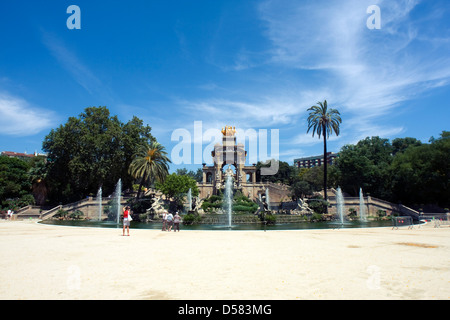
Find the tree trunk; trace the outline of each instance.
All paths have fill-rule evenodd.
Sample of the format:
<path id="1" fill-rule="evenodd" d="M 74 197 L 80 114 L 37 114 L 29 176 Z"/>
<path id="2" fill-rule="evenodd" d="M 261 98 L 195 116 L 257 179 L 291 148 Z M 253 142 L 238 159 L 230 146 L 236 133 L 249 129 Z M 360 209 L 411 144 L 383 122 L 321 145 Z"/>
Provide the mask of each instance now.
<path id="1" fill-rule="evenodd" d="M 327 190 L 327 150 L 326 133 L 325 129 L 326 130 L 325 126 L 323 126 L 323 130 L 324 136 L 323 134 L 324 142 L 324 183 L 323 188 L 324 186 L 324 200 L 327 201 L 328 201 Z M 326 205 L 326 208 L 325 213 L 329 214 L 328 213 L 328 205 Z"/>
<path id="2" fill-rule="evenodd" d="M 147 172 L 147 168 L 144 172 L 144 174 L 142 178 L 141 179 L 141 180 L 138 191 L 137 195 L 137 199 L 141 198 L 140 197 L 141 190 L 146 177 Z"/>

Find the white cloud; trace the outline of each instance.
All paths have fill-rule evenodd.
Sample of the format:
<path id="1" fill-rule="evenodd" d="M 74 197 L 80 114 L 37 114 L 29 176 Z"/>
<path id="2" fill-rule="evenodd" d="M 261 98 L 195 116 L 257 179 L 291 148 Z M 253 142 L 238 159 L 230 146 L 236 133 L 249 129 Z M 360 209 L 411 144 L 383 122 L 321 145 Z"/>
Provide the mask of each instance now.
<path id="1" fill-rule="evenodd" d="M 406 129 L 401 125 L 384 124 L 384 120 L 389 119 L 405 101 L 418 97 L 429 89 L 448 85 L 450 81 L 450 58 L 447 54 L 450 48 L 449 33 L 440 38 L 427 34 L 423 30 L 431 29 L 436 17 L 436 12 L 432 10 L 421 12 L 420 18 L 411 14 L 422 1 L 416 0 L 379 1 L 369 0 L 329 1 L 269 1 L 260 4 L 259 13 L 266 26 L 266 35 L 272 43 L 271 62 L 292 69 L 304 70 L 318 74 L 322 80 L 311 83 L 299 80 L 303 90 L 326 91 L 328 95 L 316 96 L 313 103 L 319 99 L 326 99 L 345 116 L 343 124 L 350 134 L 342 142 L 373 135 L 390 136 L 400 133 Z M 366 26 L 366 20 L 369 16 L 366 12 L 366 8 L 374 3 L 381 7 L 382 30 L 369 30 Z M 313 145 L 307 134 L 301 134 L 292 140 L 302 145 Z"/>
<path id="2" fill-rule="evenodd" d="M 15 136 L 30 136 L 40 132 L 42 130 L 50 128 L 53 124 L 53 119 L 54 115 L 52 111 L 36 108 L 32 106 L 26 101 L 23 99 L 0 93 L 0 134 Z"/>
<path id="3" fill-rule="evenodd" d="M 195 117 L 199 120 L 203 120 L 214 125 L 222 125 L 226 124 L 235 126 L 243 129 L 252 128 L 279 128 L 296 123 L 311 105 L 317 102 L 317 96 L 321 97 L 326 91 L 321 88 L 321 91 L 313 90 L 305 90 L 300 93 L 293 93 L 282 89 L 278 89 L 271 93 L 263 93 L 258 96 L 255 92 L 250 90 L 240 94 L 238 98 L 231 97 L 219 98 L 208 98 L 191 101 L 179 101 L 178 104 L 187 110 L 187 114 Z"/>

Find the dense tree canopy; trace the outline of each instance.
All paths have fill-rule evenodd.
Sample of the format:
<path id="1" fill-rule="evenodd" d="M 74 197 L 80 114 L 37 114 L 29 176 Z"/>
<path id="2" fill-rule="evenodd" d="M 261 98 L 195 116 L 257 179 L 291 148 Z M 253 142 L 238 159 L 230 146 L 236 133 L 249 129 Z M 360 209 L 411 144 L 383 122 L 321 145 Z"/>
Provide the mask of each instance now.
<path id="1" fill-rule="evenodd" d="M 450 208 L 450 147 L 450 132 L 444 131 L 438 139 L 431 138 L 429 143 L 424 143 L 412 137 L 397 138 L 392 141 L 378 137 L 368 137 L 354 145 L 350 144 L 342 147 L 336 165 L 329 167 L 327 175 L 328 187 L 334 187 L 341 186 L 344 191 L 353 196 L 357 196 L 361 187 L 366 195 L 367 194 L 378 198 L 419 208 L 425 205 L 438 205 L 442 208 Z M 321 190 L 321 183 L 324 173 L 323 167 L 307 168 L 298 169 L 291 167 L 290 172 L 290 184 L 293 199 L 301 198 L 310 195 L 315 191 Z M 277 177 L 272 177 L 274 179 L 283 177 L 283 172 Z"/>
<path id="2" fill-rule="evenodd" d="M 386 139 L 382 139 L 378 137 L 367 138 L 360 141 L 355 145 L 346 145 L 341 149 L 337 163 L 341 178 L 339 182 L 342 188 L 355 197 L 360 187 L 366 192 L 376 197 L 413 206 L 420 206 L 424 204 L 437 204 L 443 207 L 450 207 L 450 162 L 450 132 L 444 131 L 438 139 L 431 138 L 429 144 L 422 143 L 414 138 L 402 138 L 394 139 L 392 144 Z"/>
<path id="3" fill-rule="evenodd" d="M 48 153 L 48 176 L 50 187 L 49 191 L 52 202 L 68 202 L 78 200 L 90 194 L 95 194 L 100 185 L 106 194 L 112 192 L 117 182 L 121 177 L 124 189 L 132 187 L 133 178 L 128 173 L 129 166 L 139 146 L 154 141 L 150 126 L 144 126 L 142 120 L 135 117 L 124 125 L 116 116 L 111 116 L 109 110 L 105 107 L 88 107 L 76 118 L 71 116 L 66 123 L 58 128 L 52 130 L 45 138 L 43 145 L 43 150 Z"/>
<path id="4" fill-rule="evenodd" d="M 390 171 L 392 179 L 392 192 L 393 200 L 400 201 L 409 204 L 438 204 L 444 207 L 450 207 L 450 132 L 444 131 L 438 139 L 431 138 L 430 144 L 413 144 L 395 156 Z"/>
<path id="5" fill-rule="evenodd" d="M 355 145 L 347 145 L 343 147 L 339 153 L 339 157 L 337 160 L 337 166 L 341 173 L 340 186 L 347 192 L 356 197 L 361 187 L 366 192 L 384 199 L 389 198 L 389 167 L 393 159 L 392 154 L 393 149 L 388 139 L 384 139 L 377 137 L 367 138 L 360 141 Z"/>
<path id="6" fill-rule="evenodd" d="M 15 207 L 14 203 L 22 202 L 31 191 L 31 182 L 28 175 L 28 171 L 30 168 L 30 163 L 21 159 L 11 158 L 4 156 L 0 156 L 0 207 L 9 208 L 13 208 Z M 29 203 L 23 203 L 26 205 Z"/>

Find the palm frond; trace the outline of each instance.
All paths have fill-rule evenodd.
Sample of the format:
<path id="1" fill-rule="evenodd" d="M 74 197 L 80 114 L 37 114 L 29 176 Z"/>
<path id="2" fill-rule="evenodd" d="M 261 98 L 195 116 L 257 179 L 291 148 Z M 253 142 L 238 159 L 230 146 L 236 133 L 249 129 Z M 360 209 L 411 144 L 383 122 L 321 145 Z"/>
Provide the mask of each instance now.
<path id="1" fill-rule="evenodd" d="M 157 142 L 154 142 L 149 145 L 146 144 L 139 147 L 129 168 L 129 173 L 135 178 L 140 178 L 145 180 L 154 179 L 158 181 L 162 182 L 168 174 L 169 168 L 168 164 L 172 162 L 170 160 L 167 156 L 164 146 Z"/>
<path id="2" fill-rule="evenodd" d="M 325 99 L 323 103 L 319 101 L 318 104 L 307 109 L 310 113 L 307 119 L 308 125 L 307 134 L 312 130 L 312 137 L 316 134 L 320 137 L 326 134 L 327 138 L 334 132 L 338 136 L 340 133 L 340 123 L 342 122 L 339 111 L 335 109 L 328 109 L 327 102 Z"/>

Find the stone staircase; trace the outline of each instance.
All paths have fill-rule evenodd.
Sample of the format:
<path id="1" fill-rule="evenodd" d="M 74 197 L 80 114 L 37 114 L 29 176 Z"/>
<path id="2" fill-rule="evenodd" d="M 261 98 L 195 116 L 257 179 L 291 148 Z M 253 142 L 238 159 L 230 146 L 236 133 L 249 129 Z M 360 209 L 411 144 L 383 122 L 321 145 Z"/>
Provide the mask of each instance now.
<path id="1" fill-rule="evenodd" d="M 18 210 L 15 215 L 15 218 L 19 220 L 30 219 L 28 218 L 46 220 L 51 218 L 58 213 L 60 209 L 64 210 L 70 213 L 77 210 L 81 210 L 84 214 L 84 218 L 89 218 L 98 219 L 98 202 L 94 197 L 90 197 L 85 199 L 72 203 L 64 205 L 59 205 L 49 210 L 44 210 L 40 207 L 36 206 L 27 206 Z M 111 199 L 107 198 L 102 200 L 102 207 L 106 206 Z M 124 206 L 127 202 L 128 198 L 122 196 L 121 205 Z M 106 218 L 105 214 L 102 218 Z"/>

